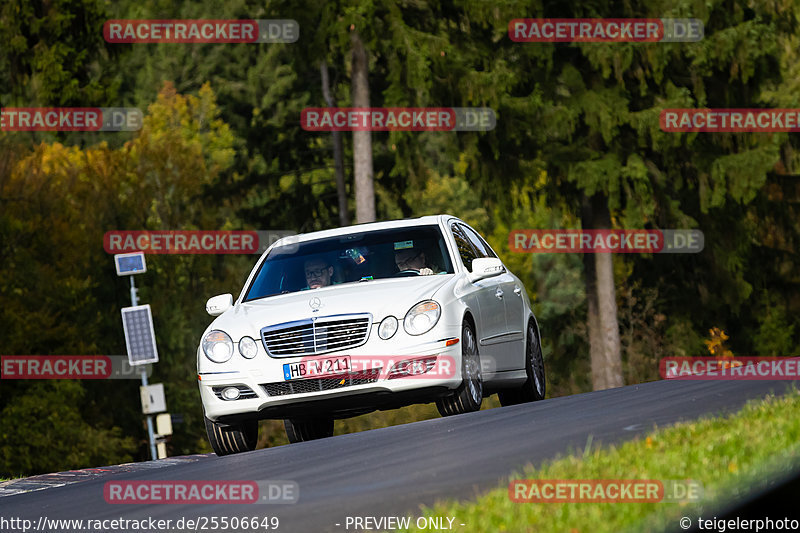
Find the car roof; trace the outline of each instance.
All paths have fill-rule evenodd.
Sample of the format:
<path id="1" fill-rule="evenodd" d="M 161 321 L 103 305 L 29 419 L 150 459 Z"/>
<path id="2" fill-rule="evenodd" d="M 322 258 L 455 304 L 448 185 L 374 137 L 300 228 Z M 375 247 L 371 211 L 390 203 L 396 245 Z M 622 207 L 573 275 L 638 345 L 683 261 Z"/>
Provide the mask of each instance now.
<path id="1" fill-rule="evenodd" d="M 445 214 L 418 217 L 378 222 L 365 223 L 314 232 L 300 234 L 283 238 L 277 241 L 274 246 L 280 246 L 284 244 L 294 244 L 322 238 L 333 237 L 359 232 L 408 227 L 413 227 L 429 225 L 438 225 L 451 219 L 457 219 L 457 217 Z"/>

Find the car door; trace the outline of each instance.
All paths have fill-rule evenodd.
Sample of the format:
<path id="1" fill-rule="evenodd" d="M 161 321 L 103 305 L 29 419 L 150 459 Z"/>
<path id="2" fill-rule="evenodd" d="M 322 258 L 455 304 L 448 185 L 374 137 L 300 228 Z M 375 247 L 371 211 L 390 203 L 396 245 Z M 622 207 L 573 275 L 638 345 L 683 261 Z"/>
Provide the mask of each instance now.
<path id="1" fill-rule="evenodd" d="M 504 325 L 501 336 L 495 339 L 500 356 L 498 363 L 498 370 L 512 370 L 519 369 L 524 367 L 523 303 L 522 286 L 518 279 L 507 271 L 493 278 L 499 290 L 495 293 L 503 303 Z M 462 228 L 465 235 L 476 250 L 480 257 L 490 257 L 497 258 L 497 255 L 480 235 L 470 227 L 463 223 Z"/>
<path id="2" fill-rule="evenodd" d="M 499 370 L 507 369 L 509 354 L 505 345 L 505 339 L 507 335 L 507 328 L 505 316 L 504 292 L 501 287 L 502 283 L 501 276 L 493 276 L 475 282 L 471 284 L 476 288 L 479 306 L 480 322 L 477 333 L 480 353 L 486 356 L 490 356 L 495 360 L 487 367 Z M 486 257 L 485 252 L 477 248 L 466 234 L 464 224 L 453 222 L 451 228 L 464 264 L 471 271 L 473 258 Z"/>

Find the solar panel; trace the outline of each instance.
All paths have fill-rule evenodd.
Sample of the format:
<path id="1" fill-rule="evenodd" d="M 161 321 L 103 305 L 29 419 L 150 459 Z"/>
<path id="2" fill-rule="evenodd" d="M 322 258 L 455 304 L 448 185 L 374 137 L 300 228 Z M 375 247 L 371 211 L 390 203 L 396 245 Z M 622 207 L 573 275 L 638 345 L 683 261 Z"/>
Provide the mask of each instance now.
<path id="1" fill-rule="evenodd" d="M 144 254 L 143 252 L 134 252 L 132 253 L 115 255 L 115 264 L 118 277 L 119 276 L 138 274 L 146 272 L 146 264 Z"/>
<path id="2" fill-rule="evenodd" d="M 131 366 L 159 362 L 150 307 L 147 303 L 146 305 L 128 307 L 121 310 L 129 362 Z"/>

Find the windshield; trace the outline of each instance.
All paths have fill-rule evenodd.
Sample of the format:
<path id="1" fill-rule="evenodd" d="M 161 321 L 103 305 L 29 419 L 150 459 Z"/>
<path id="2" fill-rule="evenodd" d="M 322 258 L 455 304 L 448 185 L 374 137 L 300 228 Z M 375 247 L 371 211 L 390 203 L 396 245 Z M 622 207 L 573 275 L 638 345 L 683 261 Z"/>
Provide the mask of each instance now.
<path id="1" fill-rule="evenodd" d="M 450 274 L 454 272 L 440 228 L 435 225 L 362 232 L 311 241 L 292 246 L 290 253 L 288 247 L 275 247 L 262 263 L 244 298 L 245 302 L 266 297 L 346 283 L 369 281 L 379 279 L 408 276 Z"/>

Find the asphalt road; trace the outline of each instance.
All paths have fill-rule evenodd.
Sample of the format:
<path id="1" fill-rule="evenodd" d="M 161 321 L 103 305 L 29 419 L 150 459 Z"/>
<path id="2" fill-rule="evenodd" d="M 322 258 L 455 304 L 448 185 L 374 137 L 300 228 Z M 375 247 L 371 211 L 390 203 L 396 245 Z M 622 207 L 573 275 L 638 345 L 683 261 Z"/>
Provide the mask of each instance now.
<path id="1" fill-rule="evenodd" d="M 219 458 L 213 455 L 174 459 L 161 465 L 141 463 L 107 471 L 92 470 L 78 481 L 67 485 L 0 497 L 0 517 L 30 519 L 35 525 L 41 517 L 87 519 L 141 518 L 170 519 L 221 516 L 278 516 L 280 532 L 363 531 L 347 525 L 347 517 L 418 516 L 419 506 L 448 498 L 466 499 L 499 485 L 513 470 L 583 448 L 591 435 L 593 446 L 619 442 L 676 422 L 738 410 L 748 399 L 783 393 L 791 387 L 791 381 L 660 381 L 644 384 L 397 426 Z M 299 485 L 300 501 L 290 505 L 126 505 L 105 503 L 103 492 L 105 482 L 115 480 L 293 480 Z M 472 531 L 456 517 L 451 527 L 457 531 Z"/>

